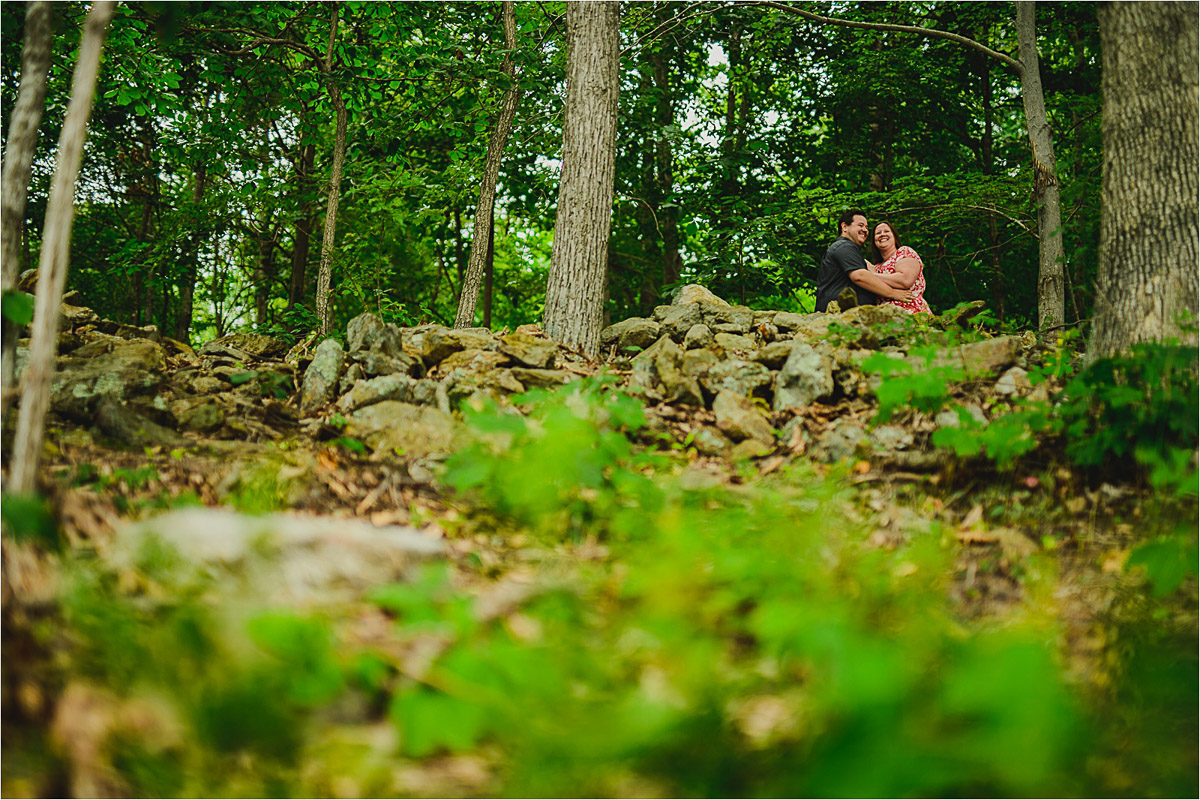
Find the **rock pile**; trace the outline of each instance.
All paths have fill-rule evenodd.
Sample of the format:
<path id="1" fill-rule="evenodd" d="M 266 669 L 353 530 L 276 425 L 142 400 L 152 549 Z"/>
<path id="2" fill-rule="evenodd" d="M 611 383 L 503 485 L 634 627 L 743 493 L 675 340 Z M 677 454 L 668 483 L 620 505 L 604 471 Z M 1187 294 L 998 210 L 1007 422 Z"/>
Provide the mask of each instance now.
<path id="1" fill-rule="evenodd" d="M 832 410 L 850 403 L 858 413 L 869 409 L 873 379 L 860 368 L 864 359 L 881 350 L 896 358 L 911 358 L 886 331 L 906 314 L 893 306 L 860 306 L 838 314 L 801 314 L 733 306 L 700 286 L 685 286 L 670 305 L 658 306 L 650 318 L 629 318 L 603 329 L 601 365 L 546 338 L 534 324 L 499 333 L 480 328 L 454 329 L 435 323 L 400 329 L 367 312 L 349 321 L 344 342 L 328 338 L 309 352 L 264 335 L 240 334 L 222 337 L 194 350 L 155 331 L 103 321 L 87 308 L 65 305 L 51 409 L 67 420 L 97 427 L 101 433 L 134 446 L 178 446 L 198 437 L 263 440 L 304 432 L 317 436 L 348 435 L 368 445 L 378 457 L 399 454 L 413 459 L 447 452 L 453 446 L 455 410 L 485 397 L 503 403 L 514 393 L 562 385 L 605 369 L 646 399 L 655 432 L 675 431 L 707 456 L 762 457 L 782 444 L 804 452 L 809 434 L 817 435 L 808 454 L 829 461 L 848 456 L 866 440 L 863 413 L 851 420 Z M 1029 388 L 1020 365 L 1034 340 L 1029 336 L 986 339 L 943 352 L 938 363 L 958 363 L 970 374 L 1001 375 L 993 391 L 1012 394 Z M 921 436 L 885 426 L 872 432 L 871 441 L 898 451 L 921 449 Z M 942 327 L 960 325 L 980 303 L 933 320 Z"/>

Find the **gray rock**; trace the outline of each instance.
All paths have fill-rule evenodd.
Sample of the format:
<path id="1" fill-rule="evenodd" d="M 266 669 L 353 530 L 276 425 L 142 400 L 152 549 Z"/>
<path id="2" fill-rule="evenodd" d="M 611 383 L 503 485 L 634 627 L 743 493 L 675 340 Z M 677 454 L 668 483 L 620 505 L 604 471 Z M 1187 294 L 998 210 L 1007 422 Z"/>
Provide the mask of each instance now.
<path id="1" fill-rule="evenodd" d="M 996 382 L 994 389 L 998 394 L 1011 395 L 1024 391 L 1032 387 L 1027 372 L 1019 367 L 1014 366 L 1005 372 Z"/>
<path id="2" fill-rule="evenodd" d="M 477 396 L 484 397 L 499 401 L 508 395 L 525 392 L 525 388 L 509 369 L 493 369 L 474 372 L 459 368 L 448 373 L 442 382 L 445 387 L 451 408 L 455 408 L 464 401 Z"/>
<path id="3" fill-rule="evenodd" d="M 779 312 L 771 310 L 757 310 L 753 312 L 753 324 L 755 328 L 761 325 L 772 325 L 775 317 Z"/>
<path id="4" fill-rule="evenodd" d="M 188 440 L 180 436 L 176 432 L 157 423 L 140 413 L 131 405 L 108 397 L 98 403 L 95 413 L 94 422 L 104 434 L 133 447 L 157 446 L 176 447 L 189 444 Z"/>
<path id="5" fill-rule="evenodd" d="M 701 381 L 706 377 L 709 369 L 721 360 L 716 353 L 709 349 L 687 350 L 681 363 L 681 369 L 686 376 Z"/>
<path id="6" fill-rule="evenodd" d="M 771 386 L 772 378 L 769 370 L 762 364 L 735 358 L 728 358 L 711 365 L 701 381 L 702 386 L 714 395 L 724 391 L 729 391 L 744 397 L 760 393 Z"/>
<path id="7" fill-rule="evenodd" d="M 359 409 L 349 416 L 345 430 L 346 434 L 364 441 L 379 455 L 400 454 L 410 459 L 436 453 L 446 453 L 452 445 L 454 430 L 453 417 L 437 408 L 387 400 Z"/>
<path id="8" fill-rule="evenodd" d="M 287 343 L 276 338 L 260 334 L 232 334 L 217 338 L 207 344 L 199 351 L 199 355 L 205 355 L 219 348 L 231 348 L 247 355 L 256 360 L 281 359 L 285 356 L 288 350 Z"/>
<path id="9" fill-rule="evenodd" d="M 710 456 L 719 456 L 724 454 L 732 448 L 733 442 L 717 428 L 706 424 L 695 429 L 692 444 L 700 453 Z"/>
<path id="10" fill-rule="evenodd" d="M 630 385 L 645 390 L 651 399 L 660 399 L 685 405 L 704 406 L 699 383 L 682 371 L 684 353 L 670 336 L 664 335 L 661 339 L 634 359 Z"/>
<path id="11" fill-rule="evenodd" d="M 183 586 L 212 581 L 213 600 L 251 601 L 273 606 L 310 607 L 353 602 L 374 587 L 406 578 L 416 563 L 446 556 L 445 543 L 407 526 L 376 527 L 359 519 L 275 514 L 251 516 L 219 508 L 185 508 L 116 529 L 109 565 L 119 570 L 152 570 L 157 581 L 178 580 Z M 161 556 L 164 546 L 178 557 L 165 561 Z"/>
<path id="12" fill-rule="evenodd" d="M 937 324 L 944 329 L 952 327 L 966 327 L 970 320 L 979 315 L 986 308 L 986 302 L 977 300 L 946 311 L 936 319 Z"/>
<path id="13" fill-rule="evenodd" d="M 1021 344 L 1019 337 L 1011 336 L 1003 336 L 962 345 L 943 352 L 930 363 L 924 359 L 913 357 L 906 359 L 918 369 L 935 368 L 949 366 L 961 367 L 968 378 L 998 374 L 1016 362 L 1020 356 Z"/>
<path id="14" fill-rule="evenodd" d="M 452 329 L 441 325 L 426 325 L 408 329 L 403 339 L 403 349 L 405 353 L 420 360 L 427 367 L 431 367 L 441 361 L 452 353 L 469 349 L 489 350 L 496 349 L 496 343 L 488 330 L 480 328 Z"/>
<path id="15" fill-rule="evenodd" d="M 839 420 L 823 432 L 818 438 L 812 454 L 815 459 L 828 463 L 834 463 L 842 461 L 854 455 L 858 449 L 867 439 L 866 431 L 860 426 L 848 420 Z"/>
<path id="16" fill-rule="evenodd" d="M 754 458 L 758 458 L 770 454 L 774 449 L 774 444 L 757 439 L 745 439 L 734 446 L 729 455 L 730 459 L 734 461 L 739 461 Z"/>
<path id="17" fill-rule="evenodd" d="M 327 339 L 318 345 L 314 352 L 313 359 L 306 370 L 301 386 L 300 411 L 306 413 L 316 410 L 332 400 L 337 389 L 344 362 L 342 346 L 336 339 Z"/>
<path id="18" fill-rule="evenodd" d="M 804 407 L 810 405 L 817 400 L 830 396 L 834 389 L 831 360 L 808 344 L 803 342 L 796 342 L 777 379 L 774 401 L 774 410 Z"/>
<path id="19" fill-rule="evenodd" d="M 661 324 L 661 330 L 677 342 L 682 342 L 690 329 L 694 326 L 703 322 L 700 306 L 695 303 L 681 305 L 659 306 L 655 309 L 654 316 Z"/>
<path id="20" fill-rule="evenodd" d="M 955 409 L 945 409 L 937 413 L 934 419 L 935 424 L 939 427 L 950 427 L 957 428 L 962 424 L 959 415 Z M 962 408 L 977 422 L 983 426 L 987 425 L 988 419 L 984 411 L 977 405 L 973 403 L 963 404 Z"/>
<path id="21" fill-rule="evenodd" d="M 108 351 L 91 358 L 74 355 L 58 359 L 51 389 L 51 408 L 64 416 L 83 422 L 89 422 L 99 403 L 110 400 L 120 403 L 132 397 L 155 393 L 163 380 L 164 351 L 157 343 L 146 340 L 118 341 L 109 346 Z"/>
<path id="22" fill-rule="evenodd" d="M 180 429 L 188 431 L 207 432 L 218 429 L 224 423 L 225 415 L 223 410 L 219 404 L 207 398 L 182 398 L 171 404 L 171 412 L 177 421 Z"/>
<path id="23" fill-rule="evenodd" d="M 906 450 L 912 447 L 915 440 L 912 432 L 903 426 L 895 425 L 882 425 L 875 428 L 870 435 L 871 448 L 876 451 L 891 451 Z"/>
<path id="24" fill-rule="evenodd" d="M 792 332 L 798 329 L 801 325 L 806 317 L 812 315 L 804 315 L 791 312 L 781 312 L 775 314 L 771 321 L 777 328 L 780 332 Z"/>
<path id="25" fill-rule="evenodd" d="M 794 343 L 790 341 L 778 341 L 766 345 L 758 350 L 751 358 L 755 361 L 771 369 L 780 369 L 791 353 Z"/>
<path id="26" fill-rule="evenodd" d="M 737 334 L 727 333 L 722 332 L 714 335 L 714 345 L 727 353 L 732 352 L 749 354 L 753 353 L 757 348 L 756 343 L 750 337 Z"/>
<path id="27" fill-rule="evenodd" d="M 364 379 L 365 373 L 360 363 L 351 363 L 345 371 L 339 381 L 338 395 L 344 395 L 353 388 L 356 383 Z"/>
<path id="28" fill-rule="evenodd" d="M 415 380 L 413 387 L 411 402 L 420 405 L 429 405 L 434 406 L 438 405 L 438 391 L 440 382 L 426 378 Z"/>
<path id="29" fill-rule="evenodd" d="M 510 360 L 508 356 L 500 352 L 473 348 L 453 353 L 444 359 L 439 365 L 439 370 L 444 374 L 458 368 L 463 368 L 469 371 L 476 371 L 497 368 L 509 364 Z"/>
<path id="30" fill-rule="evenodd" d="M 364 375 L 370 377 L 400 373 L 416 377 L 422 372 L 421 362 L 410 354 L 402 352 L 394 356 L 390 356 L 383 353 L 371 351 L 365 352 L 359 352 L 352 355 L 356 362 L 360 364 Z"/>
<path id="31" fill-rule="evenodd" d="M 558 352 L 558 346 L 555 342 L 526 333 L 520 332 L 513 332 L 502 337 L 499 348 L 501 352 L 507 355 L 520 364 L 529 367 L 540 369 L 549 369 L 554 368 Z"/>
<path id="32" fill-rule="evenodd" d="M 609 326 L 601 331 L 600 338 L 601 346 L 607 348 L 615 345 L 621 352 L 631 348 L 645 349 L 657 341 L 661 334 L 661 325 L 656 320 L 637 317 L 633 317 Z"/>
<path id="33" fill-rule="evenodd" d="M 824 341 L 828 336 L 829 325 L 835 321 L 840 321 L 837 314 L 819 313 L 803 315 L 793 315 L 796 319 L 788 321 L 793 322 L 792 334 L 794 339 L 810 341 Z M 782 329 L 779 315 L 776 316 L 776 324 Z"/>
<path id="34" fill-rule="evenodd" d="M 719 429 L 735 441 L 755 439 L 772 446 L 775 436 L 769 422 L 753 401 L 744 395 L 727 390 L 718 391 L 713 403 L 713 409 Z"/>
<path id="35" fill-rule="evenodd" d="M 366 312 L 350 320 L 347 326 L 347 348 L 350 354 L 365 351 L 378 353 L 385 356 L 396 357 L 402 354 L 402 335 L 400 329 L 393 325 L 385 323 L 374 314 Z"/>
<path id="36" fill-rule="evenodd" d="M 552 388 L 556 386 L 564 385 L 579 378 L 579 376 L 563 370 L 549 370 L 519 367 L 515 367 L 511 370 L 512 376 L 527 388 Z"/>
<path id="37" fill-rule="evenodd" d="M 703 324 L 696 324 L 691 327 L 684 336 L 683 343 L 684 350 L 690 350 L 709 347 L 714 343 L 713 332 L 709 327 Z"/>
<path id="38" fill-rule="evenodd" d="M 700 303 L 700 308 L 703 321 L 716 332 L 739 334 L 749 333 L 753 328 L 754 311 L 744 306 L 733 306 L 726 304 L 718 305 L 707 303 Z"/>
<path id="39" fill-rule="evenodd" d="M 728 306 L 728 303 L 703 286 L 696 284 L 689 284 L 680 288 L 671 305 L 679 306 L 691 303 L 705 303 L 720 306 Z"/>
<path id="40" fill-rule="evenodd" d="M 416 380 L 404 374 L 392 374 L 356 382 L 349 392 L 343 395 L 337 403 L 339 411 L 346 413 L 386 400 L 411 401 Z"/>
<path id="41" fill-rule="evenodd" d="M 191 384 L 192 391 L 197 394 L 212 394 L 223 390 L 226 384 L 218 378 L 207 376 L 199 376 L 194 379 Z"/>

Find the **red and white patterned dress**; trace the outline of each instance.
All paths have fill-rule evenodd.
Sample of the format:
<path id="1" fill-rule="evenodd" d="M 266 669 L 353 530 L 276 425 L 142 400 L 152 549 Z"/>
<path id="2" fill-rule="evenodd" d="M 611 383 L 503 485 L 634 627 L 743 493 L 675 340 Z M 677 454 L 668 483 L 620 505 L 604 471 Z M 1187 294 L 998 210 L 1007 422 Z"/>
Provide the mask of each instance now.
<path id="1" fill-rule="evenodd" d="M 880 303 L 889 303 L 897 306 L 911 313 L 933 313 L 923 296 L 926 284 L 923 274 L 923 263 L 915 250 L 907 246 L 900 246 L 892 256 L 874 268 L 875 272 L 881 274 L 896 273 L 895 265 L 901 258 L 915 258 L 919 263 L 917 279 L 910 288 L 914 299 L 910 302 L 904 302 L 880 298 Z"/>

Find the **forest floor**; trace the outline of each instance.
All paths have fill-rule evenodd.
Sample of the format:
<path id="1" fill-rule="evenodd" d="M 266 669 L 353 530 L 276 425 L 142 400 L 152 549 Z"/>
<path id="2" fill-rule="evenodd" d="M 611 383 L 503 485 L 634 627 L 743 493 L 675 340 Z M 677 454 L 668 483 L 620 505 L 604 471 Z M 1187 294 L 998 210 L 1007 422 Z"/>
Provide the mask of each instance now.
<path id="1" fill-rule="evenodd" d="M 50 535 L 4 540 L 4 794 L 8 796 L 247 795 L 400 796 L 677 796 L 969 794 L 1170 796 L 1196 792 L 1196 585 L 1193 578 L 1160 598 L 1126 561 L 1138 543 L 1180 524 L 1195 525 L 1195 499 L 1175 503 L 1137 482 L 1099 481 L 1054 459 L 1027 459 L 1008 469 L 947 454 L 916 467 L 861 450 L 832 464 L 810 459 L 808 451 L 829 427 L 850 421 L 870 430 L 876 407 L 850 399 L 801 411 L 804 430 L 759 457 L 704 456 L 688 437 L 711 412 L 649 402 L 645 428 L 617 393 L 597 389 L 548 395 L 534 403 L 528 419 L 484 408 L 462 422 L 471 435 L 448 460 L 375 453 L 325 427 L 283 426 L 273 441 L 190 438 L 184 444 L 129 447 L 62 419 L 50 429 L 42 478 L 54 516 Z M 234 508 L 280 529 L 299 519 L 337 520 L 330 529 L 264 544 L 261 530 L 224 555 L 182 550 L 185 564 L 145 547 L 145 519 L 186 529 L 196 508 Z M 346 533 L 349 518 L 421 537 L 383 552 Z M 214 542 L 232 518 L 212 515 L 198 521 Z M 577 474 L 568 462 L 577 451 L 606 454 Z"/>

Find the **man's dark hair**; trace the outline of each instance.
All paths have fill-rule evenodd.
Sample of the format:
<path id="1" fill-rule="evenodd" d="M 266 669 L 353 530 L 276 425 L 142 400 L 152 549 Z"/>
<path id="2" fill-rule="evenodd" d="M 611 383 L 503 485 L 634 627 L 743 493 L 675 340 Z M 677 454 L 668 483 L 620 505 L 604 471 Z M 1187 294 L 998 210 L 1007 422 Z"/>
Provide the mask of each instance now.
<path id="1" fill-rule="evenodd" d="M 875 243 L 875 234 L 879 226 L 883 224 L 887 224 L 892 232 L 895 248 L 898 249 L 901 245 L 901 237 L 894 224 L 889 220 L 882 220 L 874 225 L 871 229 L 871 233 L 868 239 L 869 248 L 876 264 L 882 263 L 884 259 Z"/>
<path id="2" fill-rule="evenodd" d="M 855 216 L 862 216 L 867 219 L 867 213 L 860 209 L 849 209 L 842 214 L 838 221 L 838 232 L 841 233 L 841 227 L 844 225 L 851 225 Z"/>

